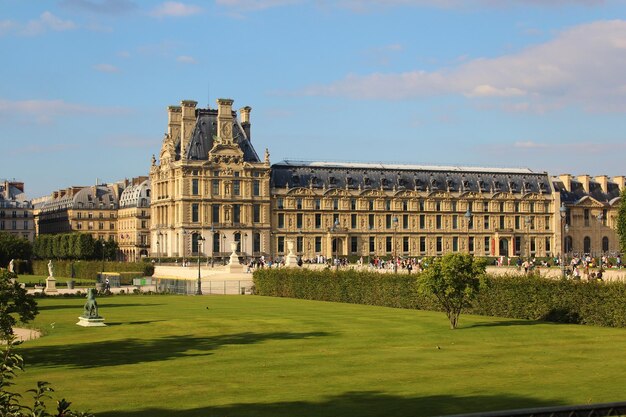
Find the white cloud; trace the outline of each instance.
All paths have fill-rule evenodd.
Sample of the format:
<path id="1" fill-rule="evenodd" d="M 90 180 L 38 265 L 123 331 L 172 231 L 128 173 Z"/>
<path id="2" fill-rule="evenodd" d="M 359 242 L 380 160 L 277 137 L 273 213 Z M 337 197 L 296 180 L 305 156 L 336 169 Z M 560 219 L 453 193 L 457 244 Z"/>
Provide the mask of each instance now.
<path id="1" fill-rule="evenodd" d="M 306 2 L 303 0 L 216 0 L 217 5 L 233 9 L 240 11 L 253 11 L 296 4 Z"/>
<path id="2" fill-rule="evenodd" d="M 197 14 L 202 12 L 202 8 L 198 6 L 192 5 L 188 5 L 180 2 L 168 1 L 161 4 L 154 9 L 150 14 L 151 16 L 156 17 L 183 17 L 192 15 Z"/>
<path id="3" fill-rule="evenodd" d="M 187 64 L 196 64 L 197 62 L 195 58 L 191 56 L 183 55 L 176 57 L 176 61 L 180 63 Z"/>
<path id="4" fill-rule="evenodd" d="M 496 8 L 502 8 L 520 6 L 554 7 L 573 6 L 592 6 L 605 4 L 606 0 L 340 0 L 337 4 L 341 7 L 347 8 L 354 11 L 361 12 L 384 7 L 430 7 L 452 9 Z"/>
<path id="5" fill-rule="evenodd" d="M 514 143 L 514 148 L 529 149 L 546 148 L 549 146 L 548 145 L 531 141 L 519 141 Z"/>
<path id="6" fill-rule="evenodd" d="M 74 103 L 69 103 L 63 100 L 44 100 L 38 99 L 13 101 L 0 98 L 0 119 L 5 118 L 10 121 L 17 117 L 26 122 L 32 122 L 40 124 L 45 124 L 53 122 L 55 118 L 76 115 L 121 115 L 128 114 L 130 110 L 120 107 L 103 107 Z"/>
<path id="7" fill-rule="evenodd" d="M 115 73 L 120 72 L 119 68 L 111 64 L 98 64 L 93 66 L 94 69 L 100 72 L 109 73 Z"/>
<path id="8" fill-rule="evenodd" d="M 76 24 L 70 20 L 64 20 L 56 16 L 50 12 L 46 11 L 40 15 L 38 19 L 31 20 L 20 29 L 20 34 L 27 36 L 32 36 L 41 34 L 49 30 L 56 31 L 65 31 L 78 28 Z"/>
<path id="9" fill-rule="evenodd" d="M 418 70 L 402 73 L 377 73 L 366 75 L 351 74 L 342 80 L 330 84 L 307 87 L 302 93 L 312 95 L 345 96 L 358 99 L 382 99 L 395 100 L 437 95 L 462 95 L 473 100 L 482 99 L 501 100 L 508 110 L 532 111 L 537 107 L 544 109 L 557 108 L 566 105 L 579 105 L 590 111 L 626 111 L 626 86 L 626 69 L 626 20 L 595 22 L 574 27 L 559 34 L 553 39 L 545 43 L 529 47 L 516 53 L 493 58 L 484 58 L 469 60 L 456 66 L 428 72 Z"/>
<path id="10" fill-rule="evenodd" d="M 133 10 L 136 6 L 133 1 L 127 0 L 62 0 L 60 4 L 64 7 L 75 10 L 88 12 L 98 14 L 116 15 L 125 13 Z"/>
<path id="11" fill-rule="evenodd" d="M 17 23 L 10 20 L 4 20 L 0 21 L 0 36 L 5 35 L 3 34 L 8 33 L 13 30 L 18 26 Z"/>

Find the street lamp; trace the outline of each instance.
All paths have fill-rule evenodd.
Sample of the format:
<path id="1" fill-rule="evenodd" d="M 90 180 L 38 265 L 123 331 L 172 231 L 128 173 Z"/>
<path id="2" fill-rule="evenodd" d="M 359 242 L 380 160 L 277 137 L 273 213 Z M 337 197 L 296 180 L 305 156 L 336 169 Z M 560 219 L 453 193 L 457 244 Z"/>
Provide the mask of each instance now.
<path id="1" fill-rule="evenodd" d="M 222 252 L 224 252 L 225 246 L 225 242 L 226 236 L 225 234 L 226 233 L 222 234 L 222 249 L 221 247 Z M 223 265 L 226 265 L 226 256 L 224 255 L 222 256 L 223 260 Z"/>
<path id="2" fill-rule="evenodd" d="M 201 254 L 201 245 L 205 240 L 206 239 L 201 236 L 200 234 L 197 240 L 198 254 L 198 271 L 197 284 L 197 288 L 196 295 L 202 295 L 201 284 L 201 271 L 200 266 L 201 266 L 200 262 Z"/>
<path id="3" fill-rule="evenodd" d="M 246 248 L 247 233 L 244 233 L 242 237 L 242 246 L 240 249 L 241 252 L 244 259 L 244 264 L 247 264 L 247 254 L 245 250 Z"/>
<path id="4" fill-rule="evenodd" d="M 470 253 L 470 249 L 469 240 L 470 240 L 469 235 L 469 228 L 472 217 L 472 213 L 469 207 L 469 205 L 464 215 L 464 217 L 466 221 L 467 241 L 467 248 L 468 254 Z"/>
<path id="5" fill-rule="evenodd" d="M 566 278 L 565 259 L 564 251 L 565 241 L 565 233 L 564 231 L 567 226 L 565 223 L 566 213 L 567 215 L 567 210 L 563 202 L 559 210 L 561 221 L 561 227 L 562 235 L 561 244 L 562 242 L 561 249 L 561 260 L 560 262 L 561 274 L 563 278 Z"/>
<path id="6" fill-rule="evenodd" d="M 599 269 L 601 273 L 602 271 L 602 267 L 603 263 L 602 258 L 603 256 L 602 239 L 600 239 L 600 248 L 599 265 Z M 604 216 L 602 212 L 596 216 L 596 218 L 600 227 L 603 225 Z"/>
<path id="7" fill-rule="evenodd" d="M 331 229 L 331 238 L 334 239 L 335 247 L 335 260 L 334 258 L 335 265 L 335 269 L 337 272 L 339 267 L 338 254 L 338 243 L 337 239 L 333 237 L 338 230 L 339 226 L 339 218 L 337 217 Z"/>
<path id="8" fill-rule="evenodd" d="M 526 241 L 527 252 L 526 254 L 529 261 L 531 256 L 530 251 L 530 228 L 532 221 L 531 216 L 526 216 L 524 221 L 526 226 L 526 232 L 527 243 Z"/>
<path id="9" fill-rule="evenodd" d="M 393 272 L 397 274 L 397 253 L 396 240 L 396 236 L 398 225 L 398 220 L 397 216 L 394 216 L 392 220 L 394 229 L 392 245 L 393 253 Z"/>
<path id="10" fill-rule="evenodd" d="M 102 252 L 102 261 L 101 278 L 102 278 L 104 271 L 105 252 L 105 244 L 104 240 L 101 240 Z"/>

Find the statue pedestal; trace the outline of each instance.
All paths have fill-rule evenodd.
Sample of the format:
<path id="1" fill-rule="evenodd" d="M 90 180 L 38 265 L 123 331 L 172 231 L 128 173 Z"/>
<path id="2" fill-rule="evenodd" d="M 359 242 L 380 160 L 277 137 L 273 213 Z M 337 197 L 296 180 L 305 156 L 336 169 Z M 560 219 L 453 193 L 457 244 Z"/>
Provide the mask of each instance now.
<path id="1" fill-rule="evenodd" d="M 285 266 L 288 267 L 296 267 L 298 262 L 297 261 L 297 257 L 293 252 L 294 245 L 294 241 L 292 240 L 288 240 L 287 242 L 288 254 L 285 258 Z"/>
<path id="2" fill-rule="evenodd" d="M 227 264 L 226 268 L 229 273 L 242 273 L 243 271 L 243 267 L 244 266 L 239 263 L 239 258 L 236 252 L 238 246 L 237 242 L 232 242 L 231 244 L 231 248 L 232 252 L 230 256 L 228 266 Z"/>
<path id="3" fill-rule="evenodd" d="M 106 327 L 106 324 L 103 323 L 105 319 L 101 317 L 95 318 L 86 318 L 81 316 L 76 324 L 83 327 Z"/>
<path id="4" fill-rule="evenodd" d="M 44 290 L 45 294 L 52 293 L 57 293 L 58 291 L 56 287 L 56 280 L 54 277 L 50 276 L 46 279 L 46 287 Z"/>

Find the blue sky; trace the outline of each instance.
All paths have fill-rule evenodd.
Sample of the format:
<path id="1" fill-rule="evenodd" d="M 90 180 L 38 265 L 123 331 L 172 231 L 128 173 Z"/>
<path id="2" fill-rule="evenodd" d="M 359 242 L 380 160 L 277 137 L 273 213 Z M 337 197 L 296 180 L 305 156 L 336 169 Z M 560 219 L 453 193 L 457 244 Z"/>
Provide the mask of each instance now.
<path id="1" fill-rule="evenodd" d="M 626 1 L 596 0 L 225 0 L 206 1 L 70 0 L 48 1 L 0 0 L 0 137 L 2 153 L 0 177 L 25 181 L 28 196 L 36 197 L 73 185 L 93 185 L 97 179 L 111 181 L 147 174 L 152 154 L 158 155 L 167 122 L 166 107 L 188 98 L 213 107 L 218 96 L 235 99 L 235 108 L 251 105 L 252 140 L 259 154 L 269 147 L 272 162 L 288 159 L 509 167 L 525 167 L 554 174 L 626 175 Z"/>

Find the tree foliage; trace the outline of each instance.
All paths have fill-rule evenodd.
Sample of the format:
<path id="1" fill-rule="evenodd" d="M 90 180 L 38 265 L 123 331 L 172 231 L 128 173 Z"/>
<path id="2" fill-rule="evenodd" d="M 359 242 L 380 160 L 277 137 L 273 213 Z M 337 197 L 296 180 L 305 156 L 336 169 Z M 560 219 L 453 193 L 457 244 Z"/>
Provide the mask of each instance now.
<path id="1" fill-rule="evenodd" d="M 17 274 L 16 274 L 0 268 L 0 339 L 5 340 L 13 335 L 12 327 L 17 323 L 17 317 L 23 322 L 27 322 L 35 318 L 38 313 L 37 305 L 35 300 L 32 295 L 28 295 L 26 289 L 21 287 L 17 280 Z"/>
<path id="2" fill-rule="evenodd" d="M 427 262 L 428 266 L 419 278 L 420 291 L 434 295 L 445 312 L 450 322 L 451 329 L 456 329 L 459 317 L 463 309 L 469 307 L 472 300 L 479 294 L 481 279 L 485 275 L 486 266 L 485 262 L 468 254 L 458 253 L 450 253 L 440 258 L 434 258 Z"/>
<path id="3" fill-rule="evenodd" d="M 70 233 L 72 234 L 39 235 L 35 240 L 33 247 L 33 253 L 36 258 L 41 259 L 61 259 L 84 260 L 95 260 L 102 259 L 103 250 L 102 241 L 94 239 L 90 234 L 84 233 Z M 104 256 L 106 260 L 115 260 L 119 249 L 118 243 L 111 239 L 104 242 Z"/>
<path id="4" fill-rule="evenodd" d="M 32 250 L 32 244 L 26 239 L 18 237 L 6 232 L 2 232 L 0 235 L 0 266 L 7 266 L 11 259 L 19 259 L 28 260 L 31 258 Z"/>
<path id="5" fill-rule="evenodd" d="M 626 188 L 621 193 L 621 198 L 618 213 L 616 225 L 616 231 L 618 235 L 620 244 L 620 249 L 621 253 L 626 253 Z"/>

